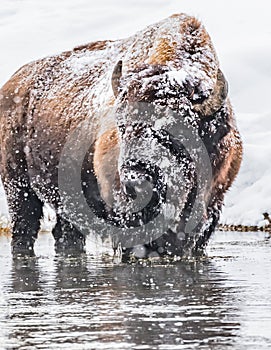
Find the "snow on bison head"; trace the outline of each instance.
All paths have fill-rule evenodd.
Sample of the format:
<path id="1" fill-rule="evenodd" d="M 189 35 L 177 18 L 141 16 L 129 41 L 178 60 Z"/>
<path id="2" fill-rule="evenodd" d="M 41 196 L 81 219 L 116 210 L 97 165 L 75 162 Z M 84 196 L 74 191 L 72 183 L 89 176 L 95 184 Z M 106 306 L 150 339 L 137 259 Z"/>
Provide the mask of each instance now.
<path id="1" fill-rule="evenodd" d="M 13 203 L 20 198 L 20 183 L 15 178 L 24 178 L 24 192 L 29 191 L 26 204 L 32 209 L 31 198 L 36 200 L 35 207 L 47 202 L 53 206 L 57 214 L 57 224 L 53 231 L 57 248 L 83 247 L 86 234 L 91 230 L 102 237 L 110 236 L 114 248 L 121 247 L 124 257 L 132 255 L 139 257 L 174 255 L 181 256 L 201 251 L 218 222 L 224 195 L 236 176 L 241 162 L 242 148 L 228 96 L 228 87 L 209 36 L 201 23 L 196 18 L 182 14 L 174 15 L 143 30 L 128 39 L 93 43 L 25 66 L 3 87 L 1 95 L 6 97 L 1 107 L 2 124 L 6 125 L 2 134 L 2 176 L 8 198 L 13 224 L 13 249 L 32 248 L 38 226 L 33 224 L 41 217 L 40 211 L 29 218 Z M 6 152 L 12 152 L 12 146 L 18 150 L 25 165 L 24 169 L 19 169 L 18 156 L 9 156 L 9 161 L 16 167 L 9 167 Z M 23 218 L 30 228 L 23 237 L 19 232 L 22 228 L 18 222 Z M 12 116 L 20 135 L 12 136 L 9 121 Z"/>

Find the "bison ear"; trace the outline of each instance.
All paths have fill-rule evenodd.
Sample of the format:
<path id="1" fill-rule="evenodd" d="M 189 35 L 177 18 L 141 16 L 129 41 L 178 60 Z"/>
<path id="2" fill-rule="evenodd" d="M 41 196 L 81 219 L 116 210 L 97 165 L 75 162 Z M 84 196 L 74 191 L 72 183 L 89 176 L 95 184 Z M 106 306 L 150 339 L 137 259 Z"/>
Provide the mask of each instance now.
<path id="1" fill-rule="evenodd" d="M 113 72 L 112 76 L 111 81 L 113 92 L 115 97 L 117 97 L 119 93 L 120 81 L 122 73 L 122 61 L 120 60 L 116 65 L 113 71 Z"/>

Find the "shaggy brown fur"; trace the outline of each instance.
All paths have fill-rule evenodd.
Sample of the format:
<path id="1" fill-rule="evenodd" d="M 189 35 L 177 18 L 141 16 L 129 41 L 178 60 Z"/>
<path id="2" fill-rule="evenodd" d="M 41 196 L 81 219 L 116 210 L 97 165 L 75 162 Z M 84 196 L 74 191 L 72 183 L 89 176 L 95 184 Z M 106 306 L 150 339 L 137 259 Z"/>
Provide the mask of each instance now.
<path id="1" fill-rule="evenodd" d="M 149 64 L 156 65 L 165 65 L 175 57 L 176 51 L 176 42 L 171 43 L 165 38 L 161 39 L 160 39 L 157 45 L 155 52 L 150 58 L 148 62 Z"/>
<path id="2" fill-rule="evenodd" d="M 120 149 L 127 147 L 127 126 L 131 127 L 127 118 L 125 123 L 117 120 L 111 109 L 119 110 L 140 101 L 148 102 L 158 106 L 168 106 L 181 113 L 180 104 L 184 104 L 198 123 L 200 132 L 210 156 L 213 172 L 212 186 L 206 196 L 211 199 L 206 208 L 207 218 L 212 223 L 197 242 L 197 248 L 203 247 L 217 223 L 225 191 L 229 188 L 239 169 L 242 156 L 242 146 L 234 120 L 234 115 L 227 97 L 227 83 L 220 69 L 216 54 L 208 34 L 202 24 L 196 18 L 181 14 L 176 14 L 147 28 L 127 39 L 116 41 L 100 41 L 77 47 L 71 51 L 29 63 L 16 72 L 0 91 L 0 153 L 1 159 L 0 170 L 7 197 L 12 222 L 13 244 L 14 251 L 32 251 L 39 227 L 39 221 L 42 217 L 42 207 L 45 202 L 51 204 L 57 212 L 57 224 L 53 232 L 58 250 L 71 247 L 84 250 L 84 236 L 68 217 L 60 213 L 63 209 L 58 186 L 58 168 L 62 152 L 70 134 L 83 122 L 88 121 L 94 146 L 89 149 L 87 169 L 91 201 L 95 202 L 94 209 L 107 219 L 106 209 L 114 203 L 114 191 L 121 191 L 122 186 L 119 173 Z M 146 249 L 157 250 L 157 243 L 174 246 L 182 243 L 167 233 L 161 242 L 148 245 Z M 144 127 L 136 127 L 141 131 L 129 136 L 140 138 L 144 131 Z M 181 250 L 169 248 L 169 252 L 175 252 L 181 255 Z"/>
<path id="3" fill-rule="evenodd" d="M 118 160 L 119 152 L 119 137 L 118 132 L 116 128 L 104 132 L 98 139 L 95 144 L 95 150 L 93 159 L 94 169 L 100 188 L 101 195 L 106 204 L 111 207 L 113 203 L 113 191 L 114 187 L 116 188 L 116 177 Z"/>

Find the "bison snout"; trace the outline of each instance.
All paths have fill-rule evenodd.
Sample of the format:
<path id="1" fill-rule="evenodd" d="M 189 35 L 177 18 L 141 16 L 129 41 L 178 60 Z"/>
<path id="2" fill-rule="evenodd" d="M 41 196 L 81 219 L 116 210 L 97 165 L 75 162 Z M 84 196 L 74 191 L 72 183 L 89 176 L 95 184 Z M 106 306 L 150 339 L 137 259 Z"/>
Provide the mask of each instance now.
<path id="1" fill-rule="evenodd" d="M 122 184 L 124 193 L 133 200 L 134 200 L 141 196 L 146 196 L 150 193 L 153 186 L 153 181 L 154 183 L 152 176 L 149 175 L 145 173 L 138 171 L 124 170 L 124 175 L 122 179 Z"/>
<path id="2" fill-rule="evenodd" d="M 127 163 L 121 167 L 120 173 L 120 177 L 121 187 L 124 194 L 127 200 L 128 201 L 133 200 L 133 209 L 137 211 L 141 210 L 145 207 L 152 207 L 161 204 L 163 198 L 165 194 L 164 181 L 163 177 L 161 173 L 157 167 L 143 162 L 137 161 L 127 161 Z"/>

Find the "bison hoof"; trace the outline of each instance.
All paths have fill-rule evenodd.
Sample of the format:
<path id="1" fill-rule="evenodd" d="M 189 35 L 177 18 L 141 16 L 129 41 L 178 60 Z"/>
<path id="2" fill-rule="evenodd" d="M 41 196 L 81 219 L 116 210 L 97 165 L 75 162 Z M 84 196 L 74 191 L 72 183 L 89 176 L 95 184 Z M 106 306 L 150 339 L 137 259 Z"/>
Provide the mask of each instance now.
<path id="1" fill-rule="evenodd" d="M 33 244 L 32 244 L 28 242 L 13 242 L 12 245 L 12 251 L 13 255 L 18 257 L 21 256 L 32 256 L 36 255 L 34 253 Z"/>

